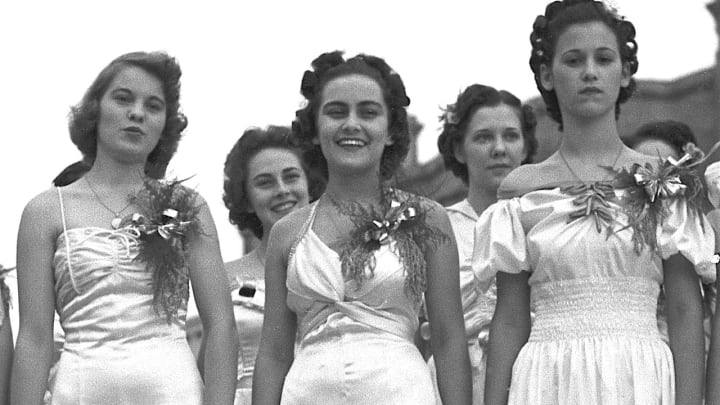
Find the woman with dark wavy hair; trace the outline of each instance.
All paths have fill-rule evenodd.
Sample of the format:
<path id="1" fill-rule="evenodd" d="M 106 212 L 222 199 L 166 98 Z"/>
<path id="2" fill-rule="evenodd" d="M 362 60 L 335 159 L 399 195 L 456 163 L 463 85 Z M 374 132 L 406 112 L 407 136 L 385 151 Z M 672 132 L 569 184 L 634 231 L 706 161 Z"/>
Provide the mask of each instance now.
<path id="1" fill-rule="evenodd" d="M 12 403 L 40 404 L 46 389 L 52 354 L 53 312 L 57 310 L 66 338 L 51 387 L 51 404 L 101 403 L 106 404 L 232 404 L 236 379 L 237 341 L 229 295 L 216 293 L 228 290 L 213 220 L 203 198 L 177 181 L 161 180 L 187 122 L 179 107 L 181 69 L 175 59 L 162 52 L 123 54 L 102 70 L 78 106 L 71 111 L 70 136 L 82 153 L 87 172 L 73 164 L 55 180 L 64 185 L 43 192 L 28 203 L 21 219 L 18 241 L 18 281 L 20 322 L 12 381 Z M 189 282 L 193 284 L 194 294 L 207 336 L 209 350 L 206 356 L 204 385 L 184 334 Z"/>
<path id="2" fill-rule="evenodd" d="M 270 233 L 266 264 L 266 302 L 262 338 L 253 381 L 253 404 L 435 404 L 435 399 L 429 370 L 414 342 L 421 302 L 425 299 L 433 329 L 433 350 L 437 364 L 440 395 L 445 404 L 469 404 L 471 399 L 470 371 L 460 303 L 457 250 L 447 216 L 437 203 L 390 187 L 388 183 L 409 151 L 409 137 L 406 108 L 410 104 L 402 80 L 381 58 L 363 54 L 345 60 L 341 52 L 330 52 L 316 58 L 302 80 L 301 91 L 309 104 L 297 112 L 292 131 L 308 147 L 308 156 L 327 176 L 327 189 L 316 202 L 277 221 Z"/>
<path id="3" fill-rule="evenodd" d="M 439 151 L 447 168 L 463 181 L 468 188 L 467 198 L 447 208 L 448 213 L 458 247 L 460 260 L 460 285 L 469 355 L 471 360 L 473 383 L 473 404 L 482 404 L 485 379 L 486 349 L 489 336 L 489 329 L 495 306 L 496 296 L 494 281 L 489 285 L 480 286 L 472 269 L 472 255 L 474 244 L 473 230 L 480 214 L 497 200 L 497 190 L 501 182 L 512 170 L 525 163 L 531 162 L 537 149 L 537 140 L 535 136 L 536 119 L 531 107 L 524 104 L 510 92 L 479 84 L 473 84 L 460 93 L 455 103 L 447 106 L 441 118 L 443 128 L 437 142 Z M 434 368 L 434 359 L 429 363 Z"/>
<path id="4" fill-rule="evenodd" d="M 307 205 L 318 198 L 323 188 L 323 181 L 311 172 L 302 159 L 302 150 L 292 138 L 290 128 L 271 126 L 266 129 L 252 128 L 245 131 L 235 144 L 226 159 L 224 171 L 224 190 L 223 199 L 229 212 L 229 220 L 241 231 L 249 231 L 261 241 L 254 249 L 239 259 L 226 263 L 226 269 L 230 282 L 236 323 L 239 335 L 238 378 L 235 400 L 235 405 L 249 405 L 251 401 L 252 375 L 260 341 L 260 336 L 264 315 L 265 271 L 265 259 L 270 228 L 281 218 Z M 205 339 L 200 352 L 205 350 Z"/>
<path id="5" fill-rule="evenodd" d="M 485 394 L 485 404 L 701 404 L 704 372 L 702 314 L 698 277 L 713 281 L 715 274 L 711 260 L 714 249 L 714 235 L 697 201 L 703 187 L 690 165 L 693 156 L 676 163 L 638 153 L 624 145 L 616 128 L 620 104 L 628 99 L 634 87 L 633 77 L 638 65 L 634 26 L 603 2 L 590 0 L 552 1 L 533 25 L 530 65 L 550 116 L 562 125 L 563 137 L 558 151 L 541 163 L 520 166 L 504 179 L 498 190 L 499 201 L 482 214 L 477 224 L 473 265 L 481 280 L 497 279 L 497 305 L 491 326 Z M 657 328 L 656 313 L 660 285 L 665 286 L 670 342 L 665 344 Z M 536 316 L 530 324 L 530 307 Z"/>

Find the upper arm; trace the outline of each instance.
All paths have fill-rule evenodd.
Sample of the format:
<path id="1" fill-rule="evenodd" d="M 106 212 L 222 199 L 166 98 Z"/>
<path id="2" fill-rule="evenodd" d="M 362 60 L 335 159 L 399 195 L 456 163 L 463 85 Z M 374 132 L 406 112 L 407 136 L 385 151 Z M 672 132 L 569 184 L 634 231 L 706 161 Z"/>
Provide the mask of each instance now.
<path id="1" fill-rule="evenodd" d="M 438 204 L 428 209 L 427 218 L 428 224 L 446 236 L 438 245 L 425 248 L 425 256 L 427 268 L 426 274 L 427 278 L 426 302 L 429 319 L 433 329 L 433 339 L 450 331 L 448 327 L 457 329 L 458 324 L 463 327 L 462 309 L 460 299 L 459 264 L 458 251 L 450 223 L 446 213 Z"/>
<path id="2" fill-rule="evenodd" d="M 49 191 L 40 195 L 28 203 L 23 212 L 20 223 L 17 244 L 17 268 L 18 298 L 20 319 L 19 332 L 20 336 L 40 337 L 44 340 L 52 341 L 52 334 L 55 298 L 54 286 L 53 263 L 57 233 L 55 221 L 57 214 L 54 210 L 59 210 L 59 206 L 54 203 L 53 194 Z"/>
<path id="3" fill-rule="evenodd" d="M 497 300 L 495 313 L 493 321 L 497 319 L 505 323 L 509 322 L 517 326 L 529 327 L 530 311 L 530 288 L 528 282 L 530 273 L 525 271 L 515 274 L 502 272 L 498 272 L 496 276 L 497 294 Z"/>
<path id="4" fill-rule="evenodd" d="M 188 235 L 187 252 L 187 265 L 199 314 L 205 327 L 214 323 L 233 322 L 233 316 L 230 298 L 229 285 L 221 255 L 214 221 L 207 205 L 202 199 L 198 197 L 200 201 L 197 219 L 200 225 L 200 231 Z"/>
<path id="5" fill-rule="evenodd" d="M 668 304 L 672 306 L 676 304 L 682 307 L 690 304 L 694 301 L 700 302 L 700 289 L 699 278 L 692 263 L 683 256 L 678 253 L 663 261 L 663 265 L 664 279 L 663 283 Z"/>
<path id="6" fill-rule="evenodd" d="M 261 351 L 270 354 L 275 358 L 292 359 L 296 330 L 296 316 L 287 305 L 288 290 L 286 285 L 288 256 L 292 245 L 300 230 L 301 225 L 298 216 L 293 214 L 282 219 L 271 228 L 269 237 L 265 265 L 265 281 L 266 287 L 264 320 L 262 330 Z"/>

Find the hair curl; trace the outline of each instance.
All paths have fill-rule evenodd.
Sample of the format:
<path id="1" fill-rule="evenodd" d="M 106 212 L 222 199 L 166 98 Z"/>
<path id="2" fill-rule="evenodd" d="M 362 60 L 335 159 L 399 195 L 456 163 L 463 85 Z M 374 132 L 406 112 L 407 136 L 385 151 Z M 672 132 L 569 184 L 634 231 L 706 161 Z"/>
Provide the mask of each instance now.
<path id="1" fill-rule="evenodd" d="M 449 169 L 467 185 L 469 181 L 467 165 L 457 160 L 454 152 L 455 146 L 462 143 L 468 126 L 476 111 L 482 108 L 493 107 L 503 104 L 514 109 L 520 121 L 526 156 L 522 164 L 532 162 L 538 147 L 538 143 L 535 133 L 537 123 L 535 115 L 530 105 L 523 105 L 519 99 L 510 92 L 479 84 L 473 84 L 460 93 L 455 103 L 447 107 L 444 114 L 439 118 L 443 125 L 443 129 L 437 141 L 438 148 L 447 169 Z"/>
<path id="2" fill-rule="evenodd" d="M 355 74 L 367 76 L 377 82 L 382 90 L 385 102 L 389 110 L 389 118 L 388 131 L 393 144 L 385 147 L 380 163 L 380 176 L 382 180 L 390 179 L 408 154 L 410 146 L 410 138 L 406 108 L 411 102 L 406 93 L 404 84 L 401 78 L 382 58 L 363 54 L 344 60 L 342 50 L 321 54 L 311 63 L 312 69 L 304 73 L 301 84 L 301 93 L 308 102 L 305 107 L 297 110 L 295 119 L 292 124 L 292 130 L 306 149 L 307 162 L 313 167 L 317 167 L 324 176 L 328 175 L 327 162 L 319 146 L 312 143 L 317 134 L 316 121 L 324 87 L 330 81 L 339 77 Z"/>
<path id="3" fill-rule="evenodd" d="M 637 52 L 638 46 L 635 39 L 636 31 L 634 25 L 604 3 L 596 0 L 565 0 L 553 2 L 547 5 L 544 15 L 537 16 L 533 25 L 533 30 L 530 36 L 532 51 L 529 63 L 534 75 L 536 84 L 546 105 L 548 115 L 559 124 L 562 131 L 562 118 L 557 96 L 554 90 L 546 90 L 543 86 L 541 80 L 541 65 L 551 67 L 558 38 L 570 25 L 598 21 L 603 23 L 611 29 L 617 38 L 619 52 L 624 68 L 627 67 L 631 76 L 637 72 L 638 66 Z M 615 106 L 616 119 L 619 115 L 621 104 L 628 100 L 635 90 L 636 84 L 632 76 L 629 85 L 621 88 Z"/>
<path id="4" fill-rule="evenodd" d="M 148 157 L 145 167 L 145 174 L 152 178 L 159 179 L 164 177 L 167 166 L 176 151 L 183 131 L 187 125 L 187 119 L 180 111 L 180 84 L 181 70 L 179 65 L 175 59 L 163 52 L 134 52 L 119 56 L 103 69 L 92 83 L 79 103 L 71 109 L 69 123 L 70 138 L 82 153 L 84 162 L 91 166 L 95 159 L 97 150 L 97 128 L 100 102 L 117 74 L 128 67 L 137 67 L 152 75 L 161 81 L 166 105 L 166 122 L 158 144 Z"/>
<path id="5" fill-rule="evenodd" d="M 665 143 L 672 147 L 679 157 L 685 154 L 683 147 L 689 143 L 697 144 L 697 140 L 689 126 L 682 122 L 673 120 L 662 120 L 647 123 L 641 126 L 631 137 L 626 140 L 626 144 L 633 149 L 642 142 L 648 140 L 657 140 Z"/>
<path id="6" fill-rule="evenodd" d="M 264 230 L 261 222 L 250 203 L 246 189 L 248 169 L 248 164 L 252 158 L 265 149 L 275 148 L 288 150 L 297 155 L 307 178 L 310 201 L 317 200 L 324 190 L 324 181 L 320 175 L 312 171 L 303 159 L 303 150 L 292 136 L 289 128 L 278 126 L 270 126 L 265 129 L 251 128 L 245 131 L 235 144 L 226 159 L 224 169 L 224 186 L 223 200 L 226 207 L 229 211 L 229 221 L 241 231 L 248 229 L 258 238 L 262 238 Z"/>

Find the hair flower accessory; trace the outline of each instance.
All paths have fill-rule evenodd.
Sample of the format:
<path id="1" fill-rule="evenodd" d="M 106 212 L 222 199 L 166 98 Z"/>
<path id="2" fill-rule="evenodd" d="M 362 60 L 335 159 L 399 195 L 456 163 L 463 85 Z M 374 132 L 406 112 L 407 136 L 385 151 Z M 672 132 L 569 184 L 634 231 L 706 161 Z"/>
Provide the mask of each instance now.
<path id="1" fill-rule="evenodd" d="M 447 104 L 446 108 L 442 109 L 443 113 L 440 117 L 440 120 L 445 122 L 447 124 L 451 125 L 455 125 L 459 124 L 459 119 L 455 112 L 455 104 Z"/>

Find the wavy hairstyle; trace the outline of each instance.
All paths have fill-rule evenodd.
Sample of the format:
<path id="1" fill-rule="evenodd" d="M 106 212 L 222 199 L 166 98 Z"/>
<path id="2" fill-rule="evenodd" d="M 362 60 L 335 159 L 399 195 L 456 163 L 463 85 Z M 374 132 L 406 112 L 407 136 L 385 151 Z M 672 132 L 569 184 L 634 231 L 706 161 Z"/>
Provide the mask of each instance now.
<path id="1" fill-rule="evenodd" d="M 637 145 L 646 140 L 657 140 L 665 143 L 672 147 L 676 152 L 678 156 L 683 156 L 686 152 L 682 149 L 689 143 L 697 144 L 697 140 L 689 126 L 682 122 L 673 120 L 662 120 L 647 123 L 641 126 L 626 142 L 629 147 L 634 149 Z"/>
<path id="2" fill-rule="evenodd" d="M 159 179 L 164 177 L 167 166 L 176 151 L 183 131 L 187 125 L 187 119 L 180 111 L 180 84 L 181 70 L 179 65 L 175 59 L 163 52 L 134 52 L 122 55 L 115 59 L 102 70 L 87 90 L 81 101 L 71 109 L 69 120 L 69 130 L 71 139 L 83 155 L 83 160 L 88 166 L 92 166 L 96 156 L 97 148 L 97 128 L 100 102 L 117 74 L 127 67 L 137 67 L 156 77 L 162 84 L 166 107 L 166 123 L 158 143 L 154 150 L 149 154 L 145 167 L 145 174 L 152 178 Z M 63 177 L 63 172 L 57 177 Z"/>
<path id="3" fill-rule="evenodd" d="M 497 90 L 493 87 L 479 84 L 473 84 L 460 93 L 455 103 L 447 106 L 440 118 L 443 125 L 442 131 L 437 141 L 438 148 L 446 168 L 450 170 L 468 186 L 469 181 L 467 165 L 457 160 L 454 152 L 455 146 L 463 142 L 466 130 L 476 111 L 486 107 L 493 107 L 503 104 L 514 109 L 520 121 L 526 156 L 522 164 L 532 162 L 533 158 L 537 151 L 538 143 L 535 133 L 537 121 L 531 106 L 522 104 L 520 100 L 510 92 L 503 90 Z"/>
<path id="4" fill-rule="evenodd" d="M 410 103 L 402 79 L 382 58 L 363 54 L 345 60 L 341 51 L 320 54 L 311 64 L 312 70 L 305 71 L 301 84 L 301 93 L 308 102 L 305 107 L 297 110 L 295 119 L 292 124 L 292 130 L 306 149 L 307 162 L 313 167 L 317 167 L 324 176 L 328 175 L 327 162 L 319 146 L 312 143 L 317 134 L 316 122 L 324 88 L 328 82 L 339 77 L 355 74 L 367 76 L 377 82 L 382 90 L 385 102 L 389 110 L 388 132 L 394 143 L 385 147 L 380 163 L 380 176 L 383 181 L 391 178 L 409 152 L 410 138 L 406 108 Z"/>
<path id="5" fill-rule="evenodd" d="M 248 171 L 248 164 L 253 157 L 263 150 L 273 148 L 287 150 L 295 154 L 299 159 L 308 181 L 308 193 L 311 201 L 317 200 L 324 190 L 324 181 L 319 174 L 311 170 L 303 158 L 303 150 L 298 143 L 291 135 L 291 131 L 288 127 L 274 126 L 269 126 L 265 129 L 251 128 L 246 130 L 235 144 L 226 159 L 224 169 L 224 186 L 223 200 L 226 207 L 229 211 L 229 221 L 241 231 L 250 229 L 257 238 L 262 238 L 264 230 L 260 220 L 254 211 L 249 200 L 246 187 Z"/>
<path id="6" fill-rule="evenodd" d="M 547 90 L 543 87 L 540 77 L 542 64 L 551 67 L 558 38 L 569 27 L 575 24 L 599 21 L 603 23 L 613 31 L 617 39 L 622 64 L 629 70 L 631 76 L 637 72 L 638 66 L 637 52 L 638 46 L 635 40 L 636 31 L 634 25 L 601 1 L 593 0 L 564 0 L 553 2 L 547 5 L 544 15 L 537 16 L 534 22 L 530 39 L 532 50 L 529 63 L 534 75 L 536 84 L 546 105 L 548 115 L 559 124 L 562 131 L 562 118 L 557 96 L 554 90 Z M 621 104 L 628 100 L 637 86 L 632 76 L 628 87 L 621 87 L 615 106 L 616 119 L 619 115 Z"/>

